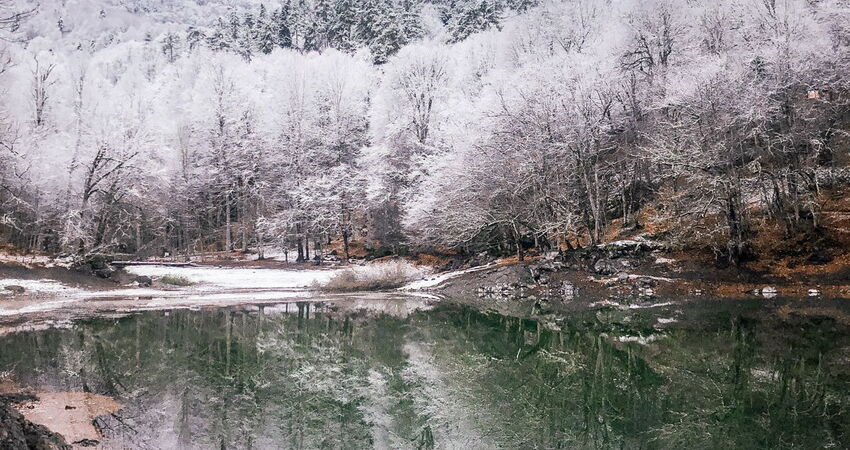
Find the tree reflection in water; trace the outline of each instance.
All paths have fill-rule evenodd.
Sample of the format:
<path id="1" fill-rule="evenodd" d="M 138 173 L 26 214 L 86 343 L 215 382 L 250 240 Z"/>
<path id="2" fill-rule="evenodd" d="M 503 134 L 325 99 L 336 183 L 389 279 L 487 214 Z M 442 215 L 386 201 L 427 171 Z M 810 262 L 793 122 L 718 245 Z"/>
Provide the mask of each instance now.
<path id="1" fill-rule="evenodd" d="M 848 330 L 830 320 L 802 319 L 791 322 L 758 312 L 721 307 L 684 314 L 680 321 L 659 331 L 654 313 L 610 310 L 585 311 L 542 321 L 484 312 L 444 301 L 432 309 L 394 315 L 302 302 L 275 306 L 143 313 L 120 318 L 99 318 L 79 322 L 72 328 L 17 333 L 3 337 L 0 368 L 34 390 L 95 392 L 115 397 L 125 408 L 118 414 L 97 419 L 108 447 L 203 448 L 695 448 L 846 448 L 850 443 L 850 375 Z"/>

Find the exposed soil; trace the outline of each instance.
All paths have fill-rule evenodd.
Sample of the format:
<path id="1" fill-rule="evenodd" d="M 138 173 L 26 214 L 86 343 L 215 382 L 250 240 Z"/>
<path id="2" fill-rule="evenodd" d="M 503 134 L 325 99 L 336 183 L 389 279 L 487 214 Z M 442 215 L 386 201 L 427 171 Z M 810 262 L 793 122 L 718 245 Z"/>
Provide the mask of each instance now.
<path id="1" fill-rule="evenodd" d="M 9 378 L 0 378 L 0 450 L 35 449 L 63 449 L 100 448 L 99 443 L 102 437 L 95 425 L 95 418 L 116 413 L 122 406 L 110 397 L 86 392 L 48 392 L 32 393 L 22 389 Z"/>
<path id="2" fill-rule="evenodd" d="M 49 429 L 44 425 L 32 422 L 22 414 L 15 406 L 21 404 L 38 400 L 35 395 L 24 393 L 17 393 L 13 394 L 0 394 L 0 450 L 69 450 L 73 447 L 59 434 Z"/>
<path id="3" fill-rule="evenodd" d="M 93 424 L 94 418 L 114 413 L 121 409 L 121 405 L 109 397 L 97 394 L 82 392 L 45 392 L 36 394 L 37 399 L 21 403 L 17 407 L 27 420 L 35 424 L 43 425 L 64 437 L 67 442 L 75 443 L 79 442 L 93 444 L 101 439 L 100 434 Z M 96 445 L 82 445 L 78 444 L 74 446 L 92 447 Z"/>

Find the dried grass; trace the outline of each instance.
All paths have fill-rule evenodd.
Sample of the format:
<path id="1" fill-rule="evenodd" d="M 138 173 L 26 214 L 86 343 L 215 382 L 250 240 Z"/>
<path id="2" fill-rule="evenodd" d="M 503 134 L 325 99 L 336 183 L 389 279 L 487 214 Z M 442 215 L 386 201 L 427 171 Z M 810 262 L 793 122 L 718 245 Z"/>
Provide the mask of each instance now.
<path id="1" fill-rule="evenodd" d="M 406 261 L 394 260 L 374 263 L 342 270 L 335 274 L 324 286 L 320 286 L 321 290 L 332 291 L 372 291 L 393 289 L 398 288 L 411 281 L 421 278 L 426 275 L 427 271 Z"/>
<path id="2" fill-rule="evenodd" d="M 165 284 L 177 286 L 190 286 L 196 284 L 184 276 L 168 274 L 161 277 L 159 281 Z"/>

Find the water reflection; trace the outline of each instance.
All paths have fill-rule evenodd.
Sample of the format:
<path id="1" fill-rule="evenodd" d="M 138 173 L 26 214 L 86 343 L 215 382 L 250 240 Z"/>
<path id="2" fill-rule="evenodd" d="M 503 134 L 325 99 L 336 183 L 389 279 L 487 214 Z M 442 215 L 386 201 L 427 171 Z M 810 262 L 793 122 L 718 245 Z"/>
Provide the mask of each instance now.
<path id="1" fill-rule="evenodd" d="M 400 302 L 377 305 L 297 303 L 199 311 L 148 312 L 121 318 L 93 319 L 76 323 L 72 328 L 15 333 L 1 338 L 0 371 L 11 371 L 17 380 L 37 390 L 94 392 L 115 397 L 125 408 L 119 413 L 96 420 L 110 448 L 560 448 L 846 448 L 850 443 L 850 350 L 847 328 L 834 320 L 814 318 L 785 319 L 759 311 L 719 306 L 687 312 L 675 322 L 667 319 L 672 311 L 593 310 L 542 321 L 487 312 L 449 303 L 412 305 Z"/>

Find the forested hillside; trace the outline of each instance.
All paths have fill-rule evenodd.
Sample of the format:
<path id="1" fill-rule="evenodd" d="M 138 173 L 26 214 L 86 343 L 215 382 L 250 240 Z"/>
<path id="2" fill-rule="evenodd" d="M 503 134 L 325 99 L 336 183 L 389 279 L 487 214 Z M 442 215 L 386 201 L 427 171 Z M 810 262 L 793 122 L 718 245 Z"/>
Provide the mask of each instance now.
<path id="1" fill-rule="evenodd" d="M 448 0 L 444 1 L 390 0 L 207 1 L 195 0 L 0 0 L 0 236 L 22 251 L 77 254 L 115 252 L 160 255 L 231 249 L 294 248 L 302 260 L 331 241 L 362 242 L 377 252 L 449 251 L 509 254 L 598 243 L 622 234 L 647 232 L 674 248 L 711 252 L 721 259 L 738 262 L 787 245 L 846 247 L 850 241 L 850 169 L 850 2 L 843 0 L 725 0 L 714 2 L 659 0 Z"/>

